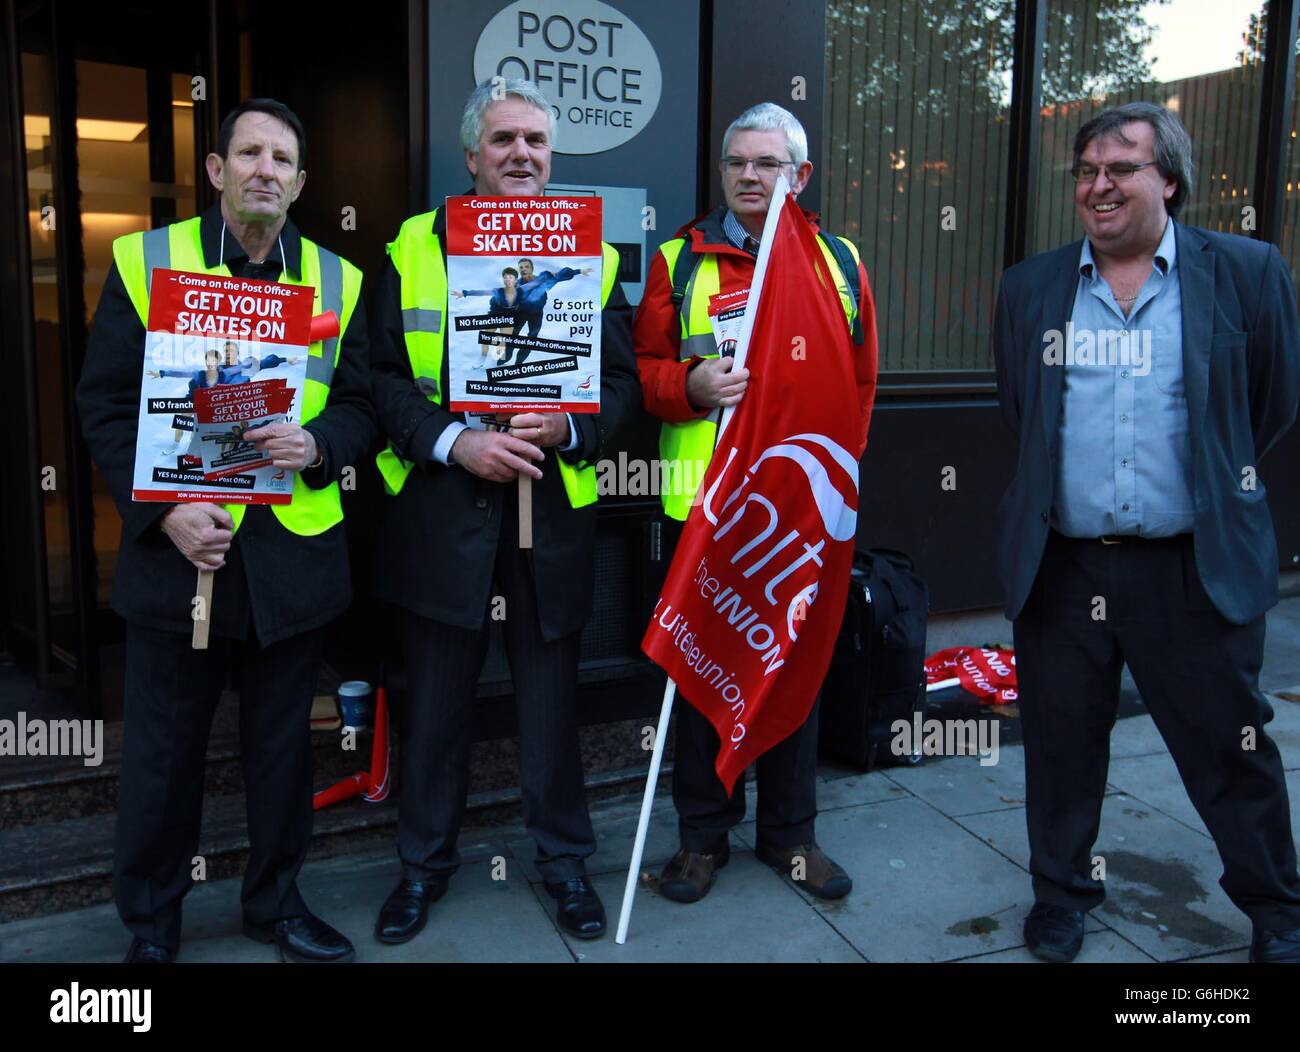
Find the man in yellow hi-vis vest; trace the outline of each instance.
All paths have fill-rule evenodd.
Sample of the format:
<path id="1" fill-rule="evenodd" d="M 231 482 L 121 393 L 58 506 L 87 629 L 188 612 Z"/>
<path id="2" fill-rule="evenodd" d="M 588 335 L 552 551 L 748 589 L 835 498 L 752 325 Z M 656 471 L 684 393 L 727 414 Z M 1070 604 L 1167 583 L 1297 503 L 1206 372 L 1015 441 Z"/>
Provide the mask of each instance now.
<path id="1" fill-rule="evenodd" d="M 127 621 L 125 723 L 114 876 L 118 912 L 133 935 L 128 962 L 168 962 L 179 949 L 182 900 L 196 877 L 207 735 L 232 662 L 239 668 L 241 752 L 247 798 L 249 857 L 241 899 L 245 933 L 295 960 L 344 961 L 354 954 L 349 940 L 310 912 L 296 885 L 312 831 L 312 771 L 309 720 L 326 625 L 350 605 L 351 592 L 338 479 L 365 457 L 376 430 L 369 395 L 368 340 L 357 268 L 300 235 L 286 213 L 303 188 L 305 135 L 298 117 L 279 101 L 255 98 L 226 116 L 206 171 L 221 200 L 199 217 L 119 239 L 95 319 L 76 399 L 86 441 L 123 519 L 112 606 Z M 340 319 L 340 335 L 309 346 L 300 422 L 252 429 L 245 435 L 294 478 L 292 504 L 271 506 L 132 502 L 132 480 L 151 279 L 155 267 L 313 286 L 316 315 L 333 309 Z M 215 570 L 209 650 L 191 648 L 195 568 Z"/>
<path id="2" fill-rule="evenodd" d="M 617 253 L 604 245 L 601 327 L 600 410 L 599 414 L 523 413 L 509 418 L 509 431 L 475 430 L 445 408 L 448 299 L 444 209 L 407 219 L 390 248 L 372 319 L 375 405 L 389 444 L 377 462 L 391 496 L 379 537 L 374 586 L 378 596 L 400 607 L 401 641 L 409 687 L 404 710 L 399 838 L 402 880 L 381 909 L 375 937 L 396 944 L 416 936 L 459 863 L 456 845 L 468 783 L 468 720 L 493 621 L 500 623 L 512 675 L 520 733 L 524 821 L 537 846 L 537 861 L 548 890 L 559 902 L 559 923 L 569 933 L 588 939 L 605 931 L 605 911 L 585 875 L 585 860 L 596 844 L 586 805 L 577 727 L 576 690 L 581 631 L 592 610 L 596 521 L 595 463 L 609 438 L 640 404 L 632 346 L 630 306 L 616 282 Z M 532 82 L 499 79 L 472 92 L 461 122 L 461 141 L 476 195 L 541 196 L 549 179 L 555 126 L 550 106 Z M 534 547 L 519 548 L 518 475 L 532 476 Z"/>
<path id="3" fill-rule="evenodd" d="M 695 499 L 713 450 L 721 409 L 742 402 L 750 370 L 736 367 L 723 345 L 734 342 L 710 314 L 710 299 L 741 309 L 752 280 L 764 223 L 778 176 L 784 174 L 796 196 L 812 176 L 806 132 L 789 110 L 764 102 L 741 114 L 724 133 L 720 169 L 726 204 L 691 223 L 660 248 L 650 268 L 635 327 L 635 346 L 647 410 L 660 420 L 661 492 L 665 514 L 663 550 L 671 554 Z M 828 857 L 815 840 L 818 709 L 815 705 L 804 725 L 757 760 L 756 856 L 818 897 L 837 899 L 852 890 L 849 875 Z M 713 770 L 720 741 L 710 722 L 688 703 L 676 705 L 673 795 L 679 818 L 680 851 L 665 865 L 658 888 L 666 898 L 693 903 L 706 895 L 729 856 L 729 830 L 744 820 L 746 804 L 743 780 L 730 798 Z M 854 247 L 845 240 L 819 230 L 818 243 L 837 284 L 851 343 L 860 410 L 861 442 L 865 445 L 876 385 L 877 349 L 873 299 Z M 808 383 L 819 383 L 817 372 L 809 372 Z"/>

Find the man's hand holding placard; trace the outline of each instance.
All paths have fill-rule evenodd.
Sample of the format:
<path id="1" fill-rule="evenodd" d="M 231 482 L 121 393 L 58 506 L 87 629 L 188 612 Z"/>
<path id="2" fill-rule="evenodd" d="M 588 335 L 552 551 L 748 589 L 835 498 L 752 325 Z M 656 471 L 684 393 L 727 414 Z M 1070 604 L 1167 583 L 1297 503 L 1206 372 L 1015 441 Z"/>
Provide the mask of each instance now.
<path id="1" fill-rule="evenodd" d="M 511 433 L 496 431 L 484 431 L 468 428 L 461 432 L 452 446 L 450 460 L 484 479 L 497 482 L 511 482 L 522 473 L 536 479 L 542 478 L 542 471 L 533 463 L 544 460 L 545 455 L 537 445 Z"/>
<path id="2" fill-rule="evenodd" d="M 199 570 L 215 571 L 225 565 L 224 555 L 230 548 L 233 537 L 233 520 L 227 511 L 219 505 L 211 502 L 194 502 L 175 505 L 163 518 L 161 528 L 181 553 Z"/>
<path id="3" fill-rule="evenodd" d="M 569 421 L 566 413 L 541 413 L 532 412 L 519 414 L 498 414 L 497 421 L 510 427 L 508 433 L 544 449 L 559 446 L 567 445 L 570 440 Z"/>
<path id="4" fill-rule="evenodd" d="M 319 456 L 318 448 L 311 432 L 297 424 L 277 423 L 248 430 L 244 434 L 244 439 L 253 444 L 258 451 L 272 457 L 272 466 L 299 472 L 314 464 Z"/>

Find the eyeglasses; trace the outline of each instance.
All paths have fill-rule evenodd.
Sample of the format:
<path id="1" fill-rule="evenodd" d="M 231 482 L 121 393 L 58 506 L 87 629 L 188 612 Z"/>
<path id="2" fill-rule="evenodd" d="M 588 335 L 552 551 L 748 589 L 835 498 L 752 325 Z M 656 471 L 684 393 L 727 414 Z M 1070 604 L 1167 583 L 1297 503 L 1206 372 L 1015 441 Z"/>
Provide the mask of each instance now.
<path id="1" fill-rule="evenodd" d="M 1077 183 L 1090 183 L 1095 180 L 1099 172 L 1105 172 L 1110 181 L 1122 181 L 1131 177 L 1138 171 L 1157 164 L 1153 161 L 1144 163 L 1116 162 L 1098 167 L 1093 165 L 1079 164 L 1070 169 L 1070 173 Z"/>
<path id="2" fill-rule="evenodd" d="M 734 157 L 729 156 L 722 159 L 723 168 L 731 176 L 741 176 L 752 163 L 756 173 L 760 178 L 773 177 L 786 165 L 794 166 L 794 161 L 784 161 L 771 157 L 762 157 L 753 159 Z"/>

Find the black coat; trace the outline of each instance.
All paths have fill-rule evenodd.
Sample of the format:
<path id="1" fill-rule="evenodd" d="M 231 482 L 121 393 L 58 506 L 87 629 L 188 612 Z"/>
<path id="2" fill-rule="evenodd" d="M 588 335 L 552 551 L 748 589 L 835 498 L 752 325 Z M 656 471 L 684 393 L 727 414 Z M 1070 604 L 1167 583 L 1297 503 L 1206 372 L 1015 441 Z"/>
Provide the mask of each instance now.
<path id="1" fill-rule="evenodd" d="M 1182 354 L 1191 444 L 1195 561 L 1202 584 L 1221 615 L 1233 623 L 1246 624 L 1277 603 L 1279 570 L 1277 546 L 1262 480 L 1253 488 L 1242 486 L 1244 469 L 1252 468 L 1295 421 L 1300 394 L 1300 340 L 1295 293 L 1287 266 L 1274 246 L 1248 238 L 1177 225 L 1175 231 L 1182 305 Z M 1080 241 L 1020 263 L 1003 274 L 995 318 L 994 343 L 1000 402 L 1005 419 L 1020 440 L 1017 472 L 999 508 L 999 552 L 1009 619 L 1018 616 L 1033 586 L 1045 547 L 1054 497 L 1064 368 L 1043 363 L 1044 333 L 1066 330 L 1079 280 Z"/>
<path id="2" fill-rule="evenodd" d="M 400 279 L 390 260 L 381 276 L 371 315 L 372 381 L 380 429 L 403 458 L 415 464 L 400 495 L 388 498 L 378 541 L 374 590 L 379 597 L 434 621 L 475 630 L 484 626 L 491 598 L 492 576 L 508 485 L 479 478 L 461 466 L 445 466 L 432 459 L 434 444 L 448 425 L 464 418 L 432 403 L 415 385 L 401 324 Z M 596 504 L 575 510 L 569 503 L 555 456 L 594 464 L 607 442 L 640 406 L 640 391 L 631 339 L 632 308 L 617 284 L 601 314 L 601 413 L 573 415 L 579 447 L 562 455 L 547 449 L 541 479 L 533 482 L 533 565 L 542 633 L 549 641 L 580 630 L 592 613 Z M 438 389 L 449 391 L 448 364 L 444 354 Z M 446 235 L 441 209 L 434 230 Z"/>
<path id="3" fill-rule="evenodd" d="M 171 504 L 132 501 L 132 481 L 146 332 L 114 265 L 110 270 L 96 313 L 76 396 L 83 434 L 123 521 L 112 596 L 112 607 L 126 620 L 163 630 L 189 633 L 197 571 L 158 526 Z M 352 597 L 343 523 L 313 537 L 300 537 L 283 528 L 267 505 L 248 508 L 223 567 L 215 576 L 210 630 L 219 637 L 246 638 L 251 626 L 263 646 L 328 623 L 346 609 Z M 325 408 L 308 424 L 324 462 L 302 475 L 308 485 L 318 489 L 339 478 L 345 467 L 360 465 L 374 439 L 375 423 L 370 399 L 367 323 L 360 300 L 340 341 L 340 355 Z M 274 280 L 281 270 L 275 251 L 265 264 L 254 264 L 228 231 L 224 259 L 235 276 Z M 200 234 L 206 265 L 218 265 L 222 223 L 218 204 L 202 216 Z M 287 269 L 296 277 L 301 274 L 301 237 L 291 221 L 287 221 L 281 235 Z"/>

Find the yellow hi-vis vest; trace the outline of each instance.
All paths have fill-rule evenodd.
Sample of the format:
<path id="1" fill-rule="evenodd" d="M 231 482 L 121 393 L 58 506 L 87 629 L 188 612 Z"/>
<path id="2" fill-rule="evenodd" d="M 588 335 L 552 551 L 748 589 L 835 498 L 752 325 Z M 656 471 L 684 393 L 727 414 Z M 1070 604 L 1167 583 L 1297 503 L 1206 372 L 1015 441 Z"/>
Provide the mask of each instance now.
<path id="1" fill-rule="evenodd" d="M 665 514 L 680 521 L 686 520 L 713 454 L 720 415 L 720 409 L 715 409 L 706 417 L 687 422 L 662 424 L 659 439 L 661 466 L 660 492 Z M 681 330 L 679 360 L 718 357 L 718 352 L 712 324 L 708 312 L 709 299 L 720 292 L 719 268 L 716 253 L 699 253 L 699 261 L 686 285 L 679 311 Z M 829 247 L 818 237 L 817 242 L 835 279 L 846 318 L 851 325 L 858 309 L 846 279 Z M 687 240 L 683 238 L 667 242 L 659 248 L 670 277 Z M 849 249 L 855 262 L 859 259 L 856 248 L 847 239 L 838 238 Z"/>
<path id="2" fill-rule="evenodd" d="M 434 404 L 444 404 L 440 378 L 446 343 L 444 317 L 448 299 L 447 276 L 441 245 L 433 229 L 436 210 L 407 219 L 386 249 L 400 278 L 400 303 L 405 344 L 416 384 Z M 598 500 L 595 465 L 569 463 L 557 455 L 560 473 L 571 507 L 580 508 Z M 414 465 L 400 457 L 390 444 L 377 456 L 376 463 L 389 494 L 399 494 Z M 618 250 L 603 242 L 602 306 L 606 305 L 616 282 L 619 265 Z"/>
<path id="3" fill-rule="evenodd" d="M 118 237 L 113 244 L 113 257 L 128 294 L 146 330 L 148 325 L 150 286 L 155 267 L 231 277 L 228 266 L 206 267 L 200 237 L 201 218 L 197 217 L 165 227 Z M 314 287 L 313 315 L 333 310 L 340 320 L 340 333 L 345 332 L 359 298 L 362 274 L 353 264 L 302 237 L 301 282 L 282 272 L 279 280 L 285 284 L 308 285 Z M 272 505 L 275 516 L 286 529 L 300 536 L 317 536 L 344 519 L 337 481 L 319 489 L 310 488 L 296 472 L 291 503 Z M 301 424 L 306 424 L 324 408 L 340 353 L 339 336 L 309 345 L 301 407 Z M 223 505 L 239 528 L 247 505 L 233 503 Z"/>

